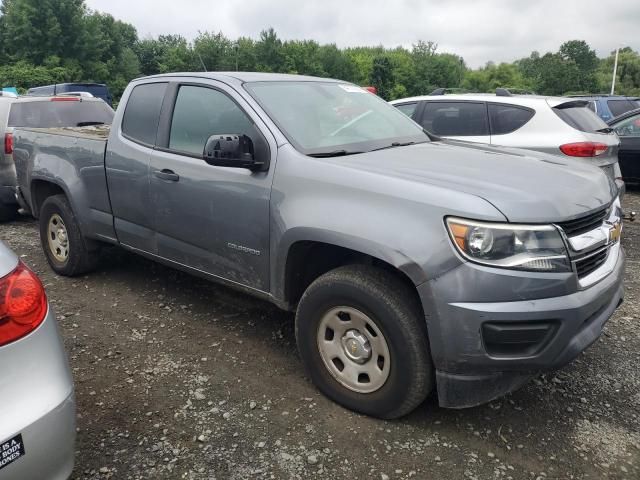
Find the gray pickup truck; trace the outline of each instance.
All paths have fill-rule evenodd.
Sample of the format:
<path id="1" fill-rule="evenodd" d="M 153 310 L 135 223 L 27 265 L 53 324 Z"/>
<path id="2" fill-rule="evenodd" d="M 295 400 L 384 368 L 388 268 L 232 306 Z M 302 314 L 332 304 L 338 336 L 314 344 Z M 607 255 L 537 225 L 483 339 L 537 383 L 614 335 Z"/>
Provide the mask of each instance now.
<path id="1" fill-rule="evenodd" d="M 594 342 L 623 297 L 624 253 L 620 244 L 622 217 L 616 186 L 600 170 L 576 160 L 435 139 L 393 107 L 359 87 L 344 82 L 308 77 L 250 73 L 194 73 L 161 75 L 134 80 L 125 91 L 111 128 L 19 129 L 14 132 L 19 201 L 39 219 L 42 246 L 52 268 L 61 275 L 81 275 L 96 266 L 100 245 L 113 244 L 185 271 L 238 288 L 296 312 L 296 338 L 301 359 L 312 381 L 330 398 L 351 409 L 382 418 L 400 417 L 418 406 L 435 387 L 442 407 L 466 407 L 484 403 L 516 388 L 540 371 L 561 367 Z"/>

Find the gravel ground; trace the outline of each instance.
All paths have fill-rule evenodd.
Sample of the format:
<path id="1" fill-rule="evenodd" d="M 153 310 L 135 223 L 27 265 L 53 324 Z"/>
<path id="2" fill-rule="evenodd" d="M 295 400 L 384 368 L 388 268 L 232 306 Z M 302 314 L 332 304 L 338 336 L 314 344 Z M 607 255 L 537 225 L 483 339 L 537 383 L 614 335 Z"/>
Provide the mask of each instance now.
<path id="1" fill-rule="evenodd" d="M 561 479 L 640 478 L 640 335 L 637 327 L 640 314 L 640 222 L 626 224 L 623 242 L 627 250 L 626 300 L 608 324 L 602 338 L 563 370 L 539 377 L 515 393 L 484 406 L 460 411 L 440 409 L 432 398 L 410 416 L 389 423 L 350 413 L 321 396 L 304 376 L 295 348 L 293 316 L 255 299 L 169 269 L 117 249 L 106 250 L 100 270 L 77 280 L 55 276 L 49 269 L 40 248 L 35 222 L 26 219 L 1 226 L 0 235 L 42 278 L 58 317 L 75 378 L 78 406 L 78 431 L 75 479 L 243 479 L 247 478 L 298 479 L 330 478 L 415 479 Z M 627 195 L 626 207 L 640 211 L 640 192 Z"/>

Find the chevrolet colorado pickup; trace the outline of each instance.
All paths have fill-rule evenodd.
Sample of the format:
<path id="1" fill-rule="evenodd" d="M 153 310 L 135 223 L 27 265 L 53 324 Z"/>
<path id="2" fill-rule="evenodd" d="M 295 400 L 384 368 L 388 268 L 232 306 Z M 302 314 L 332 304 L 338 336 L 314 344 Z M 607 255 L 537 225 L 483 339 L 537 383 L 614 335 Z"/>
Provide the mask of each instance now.
<path id="1" fill-rule="evenodd" d="M 238 288 L 295 312 L 296 338 L 302 362 L 314 384 L 330 398 L 351 409 L 382 418 L 400 417 L 417 407 L 435 387 L 441 407 L 467 407 L 486 402 L 517 388 L 538 372 L 561 367 L 594 342 L 623 297 L 624 252 L 621 247 L 622 214 L 615 184 L 596 168 L 580 161 L 435 138 L 383 100 L 356 86 L 339 81 L 299 76 L 234 72 L 169 74 L 136 79 L 126 89 L 111 127 L 17 129 L 14 133 L 19 202 L 39 219 L 41 243 L 51 268 L 61 275 L 78 275 L 95 268 L 101 244 L 113 244 L 185 271 Z"/>

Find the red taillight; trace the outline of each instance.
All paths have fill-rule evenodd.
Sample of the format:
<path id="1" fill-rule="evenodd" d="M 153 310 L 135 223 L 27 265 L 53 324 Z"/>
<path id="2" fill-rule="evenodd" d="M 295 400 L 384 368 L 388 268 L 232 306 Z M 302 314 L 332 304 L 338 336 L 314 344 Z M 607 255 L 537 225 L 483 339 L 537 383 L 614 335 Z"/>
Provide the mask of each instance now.
<path id="1" fill-rule="evenodd" d="M 377 94 L 377 88 L 373 86 L 365 86 L 364 89 L 370 92 L 370 93 Z"/>
<path id="2" fill-rule="evenodd" d="M 4 150 L 5 154 L 12 154 L 13 152 L 13 137 L 12 133 L 7 133 L 5 134 L 4 143 Z"/>
<path id="3" fill-rule="evenodd" d="M 572 143 L 561 145 L 560 150 L 566 155 L 576 157 L 593 157 L 598 156 L 607 151 L 608 147 L 606 144 L 594 142 L 578 142 L 576 143 Z"/>
<path id="4" fill-rule="evenodd" d="M 76 101 L 74 102 L 80 101 L 80 98 L 76 97 L 54 97 L 49 101 L 56 102 L 61 102 Z"/>
<path id="5" fill-rule="evenodd" d="M 8 276 L 0 278 L 0 347 L 23 337 L 38 327 L 44 319 L 47 311 L 47 301 L 45 291 L 38 277 L 23 264 L 19 264 Z"/>

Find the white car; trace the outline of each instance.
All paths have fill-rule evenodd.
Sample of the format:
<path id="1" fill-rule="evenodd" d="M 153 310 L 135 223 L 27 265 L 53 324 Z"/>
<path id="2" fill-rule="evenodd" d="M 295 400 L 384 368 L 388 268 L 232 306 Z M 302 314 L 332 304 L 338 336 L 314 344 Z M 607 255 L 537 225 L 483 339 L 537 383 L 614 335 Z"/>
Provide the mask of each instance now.
<path id="1" fill-rule="evenodd" d="M 613 130 L 592 111 L 588 107 L 589 102 L 585 99 L 528 95 L 515 95 L 504 89 L 497 89 L 495 94 L 447 94 L 445 89 L 437 89 L 429 95 L 395 100 L 390 103 L 421 125 L 426 130 L 436 136 L 493 145 L 529 149 L 561 156 L 582 157 L 600 168 L 624 191 L 624 184 L 618 163 L 619 139 Z"/>

